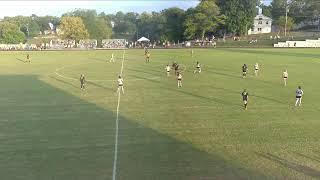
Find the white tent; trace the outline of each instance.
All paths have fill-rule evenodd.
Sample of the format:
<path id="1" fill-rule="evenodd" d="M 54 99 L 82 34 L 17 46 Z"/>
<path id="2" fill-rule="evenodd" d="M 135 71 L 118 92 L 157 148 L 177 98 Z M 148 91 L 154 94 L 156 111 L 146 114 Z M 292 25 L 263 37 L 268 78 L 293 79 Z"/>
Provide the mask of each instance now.
<path id="1" fill-rule="evenodd" d="M 136 41 L 140 42 L 150 42 L 150 40 L 144 37 L 142 37 Z"/>

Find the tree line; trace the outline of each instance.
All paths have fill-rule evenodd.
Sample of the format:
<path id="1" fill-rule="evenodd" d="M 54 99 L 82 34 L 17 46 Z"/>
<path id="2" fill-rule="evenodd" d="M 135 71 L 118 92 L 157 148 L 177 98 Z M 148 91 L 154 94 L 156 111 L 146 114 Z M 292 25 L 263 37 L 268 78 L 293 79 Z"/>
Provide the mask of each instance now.
<path id="1" fill-rule="evenodd" d="M 184 10 L 176 7 L 165 9 L 160 12 L 144 12 L 140 14 L 133 12 L 124 13 L 120 11 L 115 14 L 106 14 L 103 12 L 99 14 L 94 10 L 88 10 L 78 9 L 64 14 L 60 17 L 48 16 L 39 16 L 35 15 L 29 16 L 25 16 L 5 17 L 0 23 L 0 43 L 20 43 L 31 37 L 39 36 L 40 32 L 43 34 L 51 28 L 58 28 L 61 32 L 61 38 L 77 40 L 90 38 L 99 40 L 110 38 L 123 38 L 131 40 L 135 40 L 143 35 L 153 41 L 180 41 L 192 39 L 201 39 L 214 34 L 222 35 L 229 34 L 241 36 L 246 34 L 253 25 L 253 19 L 258 14 L 257 7 L 259 7 L 263 10 L 263 14 L 272 18 L 274 24 L 283 29 L 286 23 L 287 29 L 291 29 L 295 24 L 308 20 L 320 19 L 320 2 L 316 0 L 273 0 L 269 6 L 261 4 L 259 0 L 200 0 L 198 6 Z M 286 11 L 288 15 L 287 21 L 285 17 Z"/>

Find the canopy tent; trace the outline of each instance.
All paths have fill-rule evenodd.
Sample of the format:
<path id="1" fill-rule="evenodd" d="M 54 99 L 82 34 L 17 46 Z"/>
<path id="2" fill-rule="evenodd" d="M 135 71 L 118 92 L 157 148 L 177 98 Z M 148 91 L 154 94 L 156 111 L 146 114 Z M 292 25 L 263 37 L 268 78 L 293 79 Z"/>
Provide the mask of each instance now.
<path id="1" fill-rule="evenodd" d="M 140 42 L 150 42 L 150 40 L 144 37 L 142 37 L 136 41 Z"/>

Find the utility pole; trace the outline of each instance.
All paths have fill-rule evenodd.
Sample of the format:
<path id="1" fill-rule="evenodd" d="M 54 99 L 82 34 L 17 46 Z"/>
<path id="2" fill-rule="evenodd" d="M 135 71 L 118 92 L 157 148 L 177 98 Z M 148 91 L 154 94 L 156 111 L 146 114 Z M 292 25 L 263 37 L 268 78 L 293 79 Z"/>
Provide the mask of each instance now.
<path id="1" fill-rule="evenodd" d="M 285 38 L 287 34 L 287 29 L 288 15 L 288 10 L 289 12 L 288 5 L 288 1 L 290 0 L 286 0 L 285 9 L 286 13 L 285 18 Z"/>

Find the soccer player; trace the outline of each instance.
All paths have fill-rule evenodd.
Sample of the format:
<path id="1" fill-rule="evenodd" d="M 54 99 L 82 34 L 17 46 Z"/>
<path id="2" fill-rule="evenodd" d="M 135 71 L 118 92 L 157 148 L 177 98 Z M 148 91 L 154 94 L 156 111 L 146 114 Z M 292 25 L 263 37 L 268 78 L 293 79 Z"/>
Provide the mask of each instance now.
<path id="1" fill-rule="evenodd" d="M 257 62 L 254 66 L 255 77 L 256 76 L 258 76 L 259 66 L 259 64 Z"/>
<path id="2" fill-rule="evenodd" d="M 150 52 L 147 52 L 146 57 L 146 62 L 149 63 L 150 61 Z"/>
<path id="3" fill-rule="evenodd" d="M 287 84 L 288 75 L 288 71 L 286 70 L 284 70 L 283 75 L 282 74 L 284 82 L 284 86 L 288 85 Z"/>
<path id="4" fill-rule="evenodd" d="M 85 78 L 84 74 L 81 74 L 80 79 L 80 86 L 81 90 L 85 90 Z"/>
<path id="5" fill-rule="evenodd" d="M 150 53 L 149 52 L 147 47 L 144 47 L 145 53 L 146 56 L 148 54 L 146 53 Z"/>
<path id="6" fill-rule="evenodd" d="M 166 73 L 167 71 L 167 76 L 170 76 L 170 72 L 171 68 L 169 65 L 169 64 L 165 67 Z"/>
<path id="7" fill-rule="evenodd" d="M 119 74 L 118 81 L 117 79 L 118 83 L 118 86 L 117 93 L 120 93 L 120 89 L 124 95 L 124 89 L 123 84 L 124 86 L 123 79 Z"/>
<path id="8" fill-rule="evenodd" d="M 109 62 L 115 62 L 114 54 L 112 53 L 111 57 Z"/>
<path id="9" fill-rule="evenodd" d="M 195 68 L 194 73 L 199 72 L 197 73 L 201 73 L 201 66 L 199 62 L 197 60 L 196 66 L 196 70 Z"/>
<path id="10" fill-rule="evenodd" d="M 177 74 L 178 88 L 181 87 L 182 87 L 182 75 L 179 71 Z"/>
<path id="11" fill-rule="evenodd" d="M 296 91 L 296 99 L 295 106 L 301 106 L 302 101 L 302 97 L 304 93 L 304 92 L 301 87 L 302 86 L 298 86 L 298 89 Z"/>
<path id="12" fill-rule="evenodd" d="M 245 88 L 243 92 L 242 91 L 242 96 L 244 105 L 244 109 L 247 110 L 247 106 L 249 94 L 248 93 Z"/>
<path id="13" fill-rule="evenodd" d="M 29 53 L 28 55 L 27 53 L 27 61 L 25 61 L 30 63 L 31 62 L 30 57 Z"/>
<path id="14" fill-rule="evenodd" d="M 191 57 L 194 57 L 194 52 L 192 48 L 190 52 L 191 53 Z"/>
<path id="15" fill-rule="evenodd" d="M 245 64 L 242 66 L 243 78 L 246 78 L 247 70 L 248 69 L 246 64 Z"/>

